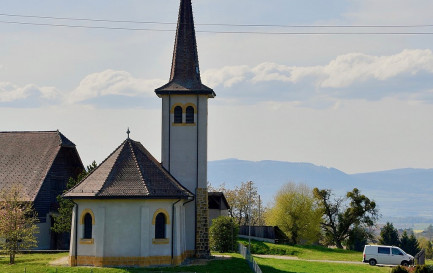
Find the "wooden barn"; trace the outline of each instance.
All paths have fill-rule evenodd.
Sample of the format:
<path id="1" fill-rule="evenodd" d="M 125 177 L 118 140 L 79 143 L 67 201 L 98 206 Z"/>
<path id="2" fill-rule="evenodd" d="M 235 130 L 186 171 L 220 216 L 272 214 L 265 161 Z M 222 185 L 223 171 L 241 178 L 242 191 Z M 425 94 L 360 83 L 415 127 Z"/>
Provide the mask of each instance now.
<path id="1" fill-rule="evenodd" d="M 75 144 L 58 131 L 36 132 L 0 132 L 0 191 L 7 191 L 15 187 L 22 191 L 22 197 L 26 200 L 32 202 L 37 213 L 39 220 L 38 249 L 69 249 L 69 235 L 64 234 L 60 235 L 51 231 L 50 228 L 53 224 L 53 215 L 57 213 L 58 206 L 56 197 L 63 192 L 70 177 L 75 177 L 84 170 L 82 162 L 76 149 Z"/>

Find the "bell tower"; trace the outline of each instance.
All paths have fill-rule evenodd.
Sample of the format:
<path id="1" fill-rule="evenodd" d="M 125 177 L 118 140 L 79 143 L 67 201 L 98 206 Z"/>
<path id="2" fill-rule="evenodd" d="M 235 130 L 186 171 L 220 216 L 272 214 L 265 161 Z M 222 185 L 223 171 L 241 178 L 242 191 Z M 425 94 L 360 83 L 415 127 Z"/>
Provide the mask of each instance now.
<path id="1" fill-rule="evenodd" d="M 181 0 L 180 4 L 170 78 L 167 84 L 155 90 L 158 97 L 162 98 L 162 164 L 178 181 L 195 195 L 195 201 L 185 204 L 186 222 L 186 236 L 187 248 L 198 257 L 205 257 L 210 256 L 208 240 L 208 224 L 207 169 L 207 143 L 208 99 L 216 96 L 215 92 L 201 82 L 196 40 L 191 0 Z"/>

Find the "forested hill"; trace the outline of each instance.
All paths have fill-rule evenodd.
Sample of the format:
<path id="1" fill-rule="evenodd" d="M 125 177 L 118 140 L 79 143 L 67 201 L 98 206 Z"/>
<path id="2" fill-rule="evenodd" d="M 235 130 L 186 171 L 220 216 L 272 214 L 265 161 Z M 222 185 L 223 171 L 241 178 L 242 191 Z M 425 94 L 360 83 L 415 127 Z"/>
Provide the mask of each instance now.
<path id="1" fill-rule="evenodd" d="M 272 201 L 275 194 L 281 186 L 287 182 L 301 182 L 313 187 L 332 189 L 337 195 L 341 195 L 355 187 L 359 188 L 364 194 L 378 203 L 381 214 L 385 217 L 420 217 L 433 219 L 433 169 L 399 169 L 386 171 L 356 174 L 347 174 L 334 168 L 329 168 L 307 163 L 296 163 L 276 161 L 261 161 L 257 162 L 234 159 L 214 161 L 208 162 L 208 181 L 215 186 L 224 183 L 229 187 L 234 187 L 244 181 L 254 181 L 265 204 Z"/>

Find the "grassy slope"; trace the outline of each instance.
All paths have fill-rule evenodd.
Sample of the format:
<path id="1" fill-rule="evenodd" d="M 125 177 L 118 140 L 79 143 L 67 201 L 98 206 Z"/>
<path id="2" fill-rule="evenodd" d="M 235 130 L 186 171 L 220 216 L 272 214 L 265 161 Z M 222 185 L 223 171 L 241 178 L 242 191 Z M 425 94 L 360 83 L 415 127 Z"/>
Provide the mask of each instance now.
<path id="1" fill-rule="evenodd" d="M 314 272 L 327 273 L 346 273 L 350 272 L 363 273 L 386 273 L 390 272 L 390 268 L 364 265 L 342 264 L 337 263 L 315 262 L 300 261 L 286 260 L 282 260 L 259 258 L 255 258 L 256 262 L 257 262 L 264 273 L 280 273 L 284 272 L 295 273 L 310 273 Z"/>
<path id="2" fill-rule="evenodd" d="M 362 261 L 362 252 L 349 251 L 345 250 L 337 249 L 332 249 L 324 247 L 318 246 L 301 246 L 297 245 L 293 246 L 289 245 L 280 245 L 262 242 L 255 241 L 251 241 L 251 252 L 254 254 L 283 255 L 295 256 L 301 259 L 314 260 L 321 260 L 344 261 Z M 248 245 L 248 241 L 243 239 L 239 241 L 245 245 Z"/>
<path id="3" fill-rule="evenodd" d="M 196 272 L 205 272 L 209 273 L 226 272 L 249 273 L 251 272 L 245 260 L 238 254 L 227 254 L 232 256 L 232 259 L 226 260 L 217 260 L 209 262 L 206 266 L 161 267 L 151 269 L 135 268 L 105 268 L 83 267 L 54 267 L 47 264 L 51 261 L 68 255 L 64 253 L 58 254 L 31 254 L 19 255 L 17 256 L 15 265 L 9 265 L 9 258 L 1 255 L 0 262 L 0 273 L 23 273 L 25 269 L 27 273 L 73 273 L 124 273 L 129 272 L 133 273 L 144 272 Z"/>

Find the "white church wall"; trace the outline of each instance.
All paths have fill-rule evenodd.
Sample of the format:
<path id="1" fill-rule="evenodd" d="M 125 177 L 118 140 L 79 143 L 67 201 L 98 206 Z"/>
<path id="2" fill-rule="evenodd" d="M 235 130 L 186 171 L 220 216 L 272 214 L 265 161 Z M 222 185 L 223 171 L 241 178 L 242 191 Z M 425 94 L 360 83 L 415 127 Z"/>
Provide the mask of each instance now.
<path id="1" fill-rule="evenodd" d="M 183 95 L 162 96 L 162 161 L 163 165 L 182 185 L 195 194 L 197 188 L 207 188 L 207 133 L 208 97 L 204 95 L 195 96 Z M 195 204 L 193 202 L 187 204 L 185 208 L 186 217 L 185 222 L 186 229 L 185 233 L 187 250 L 195 251 L 195 238 L 196 234 L 195 219 Z M 183 107 L 185 112 L 186 106 L 191 104 L 195 106 L 195 125 L 185 124 L 185 113 L 183 113 L 183 124 L 173 124 L 174 119 L 173 108 L 178 105 Z"/>
<path id="2" fill-rule="evenodd" d="M 170 173 L 184 186 L 195 193 L 197 169 L 197 125 L 185 124 L 186 123 L 178 124 L 173 124 L 173 113 L 171 113 L 171 125 L 170 135 L 171 141 L 168 149 L 171 151 L 170 156 Z M 197 107 L 196 96 L 171 96 L 171 103 L 169 111 L 171 111 L 175 105 L 181 105 L 185 109 L 187 103 L 193 103 Z M 185 113 L 183 113 L 183 120 L 185 123 Z M 196 115 L 194 120 L 197 121 Z M 162 110 L 166 112 L 166 109 Z"/>
<path id="3" fill-rule="evenodd" d="M 171 96 L 163 96 L 162 103 L 162 162 L 165 168 L 184 186 L 194 193 L 196 188 L 197 176 L 198 174 L 199 188 L 205 188 L 207 185 L 207 119 L 208 99 L 206 95 L 196 96 L 179 95 L 177 96 L 173 95 Z M 194 125 L 182 123 L 183 124 L 173 124 L 174 119 L 174 115 L 171 111 L 175 105 L 185 107 L 192 104 L 196 108 Z M 183 121 L 185 121 L 185 113 L 183 113 Z M 199 140 L 197 146 L 197 136 L 198 134 Z"/>
<path id="4" fill-rule="evenodd" d="M 186 231 L 185 229 L 186 246 L 187 250 L 194 250 L 195 248 L 195 201 L 194 201 L 185 205 L 185 225 Z"/>
<path id="5" fill-rule="evenodd" d="M 172 213 L 172 206 L 177 200 L 127 200 L 76 200 L 79 206 L 78 215 L 78 256 L 111 257 L 140 257 L 163 256 L 171 256 Z M 174 223 L 176 232 L 173 243 L 174 256 L 180 256 L 186 249 L 181 233 L 185 228 L 184 214 L 182 214 L 183 209 L 183 200 L 175 205 L 177 212 Z M 155 226 L 152 222 L 155 212 L 163 210 L 167 214 L 166 240 L 154 240 L 155 236 Z M 92 243 L 83 242 L 84 226 L 80 220 L 84 211 L 93 211 L 95 224 L 92 227 Z M 70 255 L 75 256 L 74 244 L 75 220 L 72 231 Z"/>
<path id="6" fill-rule="evenodd" d="M 96 249 L 95 242 L 96 241 L 95 234 L 99 233 L 98 229 L 100 229 L 101 223 L 96 224 L 100 217 L 96 214 L 97 212 L 97 207 L 98 203 L 90 201 L 82 200 L 77 200 L 76 202 L 78 205 L 77 224 L 78 222 L 77 229 L 77 250 L 79 256 L 96 256 Z M 93 243 L 82 239 L 84 236 L 84 226 L 82 223 L 83 211 L 91 211 L 94 215 L 95 225 L 92 225 L 92 233 Z M 75 242 L 70 241 L 74 244 Z"/>

